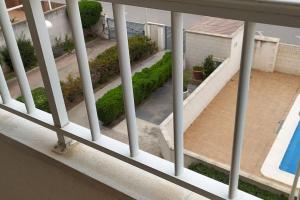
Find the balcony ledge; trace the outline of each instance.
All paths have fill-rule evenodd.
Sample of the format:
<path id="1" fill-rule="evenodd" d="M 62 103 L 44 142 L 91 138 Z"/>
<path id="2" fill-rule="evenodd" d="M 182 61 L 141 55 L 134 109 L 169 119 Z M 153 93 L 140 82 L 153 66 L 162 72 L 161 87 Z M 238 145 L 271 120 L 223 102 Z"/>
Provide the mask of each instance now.
<path id="1" fill-rule="evenodd" d="M 3 110 L 1 110 L 0 117 L 0 149 L 6 146 L 20 154 L 15 158 L 26 156 L 32 156 L 40 162 L 43 162 L 40 167 L 46 163 L 47 166 L 61 166 L 55 170 L 64 171 L 63 174 L 70 174 L 69 171 L 74 171 L 84 177 L 92 180 L 96 183 L 90 187 L 99 187 L 104 188 L 106 194 L 111 192 L 111 199 L 126 199 L 159 199 L 198 200 L 207 199 L 194 193 L 144 171 L 105 154 L 83 144 L 76 144 L 71 150 L 65 154 L 61 155 L 56 154 L 52 150 L 56 142 L 56 135 L 52 131 Z M 38 187 L 34 189 L 37 194 L 43 191 L 49 192 L 49 196 L 54 196 L 50 194 L 53 189 L 47 188 L 42 188 L 49 184 L 49 179 L 62 179 L 61 182 L 66 181 L 59 177 L 49 177 L 47 168 L 41 173 L 45 175 L 40 182 L 37 180 Z M 34 181 L 35 171 L 34 174 L 28 174 L 29 177 L 34 177 L 30 180 L 31 184 L 19 185 L 14 189 L 15 193 L 21 193 L 17 190 L 32 190 L 30 187 Z M 19 166 L 11 166 L 8 162 L 5 166 L 1 164 L 0 170 L 2 174 L 1 177 L 6 175 L 5 171 L 9 166 L 9 171 L 15 168 L 19 174 Z M 7 151 L 1 151 L 1 157 L 6 157 L 10 160 L 14 160 L 15 156 Z M 81 191 L 76 189 L 77 185 L 73 182 L 78 182 L 73 180 L 71 190 L 74 190 L 74 194 Z M 7 188 L 9 183 L 0 181 L 0 188 Z M 97 198 L 96 194 L 89 194 L 90 199 Z M 67 191 L 69 186 L 67 183 L 62 190 Z M 66 199 L 62 195 L 54 199 Z M 28 179 L 25 177 L 16 177 L 19 179 Z M 13 182 L 17 182 L 15 178 L 11 177 Z M 26 163 L 21 168 L 27 168 Z M 71 194 L 65 194 L 68 198 Z M 74 180 L 74 175 L 70 178 Z M 34 168 L 39 166 L 32 165 Z M 111 189 L 105 189 L 106 187 Z"/>

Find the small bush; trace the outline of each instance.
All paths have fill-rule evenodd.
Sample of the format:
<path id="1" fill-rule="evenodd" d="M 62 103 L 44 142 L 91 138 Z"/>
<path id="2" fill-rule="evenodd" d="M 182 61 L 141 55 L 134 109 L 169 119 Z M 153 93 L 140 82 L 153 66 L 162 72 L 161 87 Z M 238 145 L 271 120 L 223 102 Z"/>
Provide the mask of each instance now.
<path id="1" fill-rule="evenodd" d="M 59 37 L 56 37 L 55 40 L 55 45 L 53 47 L 53 53 L 55 58 L 56 58 L 64 54 L 65 53 L 71 53 L 75 46 L 72 39 L 67 35 L 66 34 L 64 40 Z"/>
<path id="2" fill-rule="evenodd" d="M 32 92 L 33 99 L 35 103 L 36 107 L 37 108 L 46 112 L 50 113 L 50 109 L 48 100 L 47 95 L 45 89 L 46 88 L 38 87 L 40 88 L 33 89 Z M 18 101 L 23 102 L 24 102 L 24 98 L 25 97 L 21 96 L 17 98 Z"/>
<path id="3" fill-rule="evenodd" d="M 132 78 L 135 103 L 137 105 L 139 104 L 150 95 L 158 88 L 160 87 L 167 81 L 171 78 L 172 73 L 172 69 L 171 54 L 167 52 L 162 59 L 155 64 L 149 68 L 144 68 L 141 72 L 137 72 Z M 121 85 L 109 91 L 101 98 L 96 102 L 97 111 L 99 119 L 103 122 L 104 125 L 108 125 L 119 117 L 124 114 L 125 110 L 124 109 L 123 93 Z"/>
<path id="4" fill-rule="evenodd" d="M 79 1 L 79 6 L 81 18 L 83 28 L 85 29 L 89 29 L 99 21 L 102 10 L 102 6 L 100 2 L 87 0 L 83 0 Z"/>
<path id="5" fill-rule="evenodd" d="M 273 193 L 250 183 L 248 183 L 242 180 L 239 180 L 239 189 L 246 192 L 256 196 L 265 200 L 286 200 L 288 199 L 286 195 Z M 189 170 L 190 169 L 196 172 L 209 177 L 223 183 L 228 184 L 229 182 L 229 175 L 214 168 L 205 165 L 200 163 L 194 163 L 189 166 Z"/>
<path id="6" fill-rule="evenodd" d="M 66 81 L 63 81 L 61 82 L 61 86 L 65 102 L 68 106 L 68 104 L 74 102 L 79 96 L 83 96 L 83 91 L 82 87 L 81 80 L 79 77 L 75 77 L 75 78 L 70 75 L 69 74 Z"/>
<path id="7" fill-rule="evenodd" d="M 26 71 L 32 68 L 37 65 L 37 60 L 34 49 L 30 40 L 25 38 L 24 35 L 17 40 L 17 44 L 20 52 L 24 67 Z M 9 55 L 8 49 L 6 46 L 2 51 L 3 59 L 5 63 L 9 66 L 9 67 L 13 72 L 13 67 L 12 62 Z"/>
<path id="8" fill-rule="evenodd" d="M 210 56 L 206 57 L 203 64 L 204 72 L 207 78 L 216 68 L 217 67 L 212 55 L 208 55 Z"/>

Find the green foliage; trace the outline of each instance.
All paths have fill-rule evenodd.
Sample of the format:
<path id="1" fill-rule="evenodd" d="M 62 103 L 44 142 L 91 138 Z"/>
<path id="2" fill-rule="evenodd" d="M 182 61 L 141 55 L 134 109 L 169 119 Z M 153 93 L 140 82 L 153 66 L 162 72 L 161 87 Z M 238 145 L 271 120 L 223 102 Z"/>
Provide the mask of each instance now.
<path id="1" fill-rule="evenodd" d="M 50 109 L 47 96 L 45 89 L 45 88 L 40 87 L 32 90 L 32 94 L 36 107 L 37 108 L 46 112 L 50 113 Z M 16 99 L 19 101 L 24 102 L 24 97 L 22 96 L 20 96 Z"/>
<path id="2" fill-rule="evenodd" d="M 71 53 L 75 46 L 72 39 L 67 35 L 66 34 L 64 40 L 60 37 L 56 37 L 55 40 L 55 45 L 53 47 L 53 53 L 55 58 L 56 58 L 64 54 L 65 53 Z"/>
<path id="3" fill-rule="evenodd" d="M 199 71 L 204 72 L 205 71 L 204 67 L 200 66 L 193 66 L 193 70 L 195 71 Z"/>
<path id="4" fill-rule="evenodd" d="M 239 180 L 239 189 L 246 192 L 254 195 L 265 200 L 286 200 L 288 199 L 286 195 L 284 194 L 279 194 L 268 191 L 250 183 L 248 183 L 242 180 Z M 229 175 L 214 168 L 206 166 L 206 165 L 199 163 L 194 163 L 189 166 L 189 170 L 190 169 L 196 172 L 226 184 L 230 183 L 229 182 Z"/>
<path id="5" fill-rule="evenodd" d="M 172 74 L 172 69 L 171 54 L 167 52 L 162 59 L 155 64 L 149 68 L 144 68 L 141 72 L 137 72 L 132 78 L 135 103 L 137 106 L 145 99 L 154 91 L 158 88 L 162 86 L 165 82 L 169 80 Z M 103 122 L 104 125 L 108 125 L 119 117 L 124 114 L 125 110 L 124 109 L 123 93 L 121 85 L 109 91 L 101 98 L 96 102 L 97 111 L 99 119 Z"/>
<path id="6" fill-rule="evenodd" d="M 206 57 L 203 64 L 204 72 L 207 78 L 217 67 L 215 61 L 214 62 L 213 57 L 212 55 L 208 55 L 210 56 Z"/>
<path id="7" fill-rule="evenodd" d="M 119 64 L 118 57 L 117 48 L 118 47 L 114 46 L 104 51 L 101 55 L 100 53 L 90 64 L 90 69 L 91 73 L 92 81 L 94 88 L 99 86 L 101 84 L 106 82 L 115 76 L 119 74 Z M 129 40 L 129 45 L 131 62 L 139 61 L 152 54 L 157 50 L 155 44 L 145 37 L 134 37 Z M 61 82 L 62 89 L 65 101 L 67 106 L 78 98 L 82 98 L 82 94 L 83 94 L 82 90 L 81 81 L 79 77 L 73 78 L 70 75 L 67 80 L 68 81 Z"/>
<path id="8" fill-rule="evenodd" d="M 33 47 L 31 42 L 29 39 L 25 39 L 24 35 L 17 40 L 17 44 L 20 52 L 23 63 L 26 71 L 34 67 L 37 63 L 37 59 L 35 55 L 34 47 Z M 7 47 L 6 47 L 2 50 L 1 54 L 2 52 L 4 62 L 9 66 L 12 71 L 13 71 L 12 61 L 11 61 Z"/>
<path id="9" fill-rule="evenodd" d="M 67 104 L 74 102 L 79 96 L 83 96 L 83 91 L 80 77 L 76 77 L 74 78 L 70 73 L 67 78 L 67 81 L 63 81 L 61 82 L 61 86 L 65 102 Z"/>
<path id="10" fill-rule="evenodd" d="M 81 18 L 83 28 L 86 29 L 90 28 L 94 25 L 99 21 L 102 10 L 102 6 L 100 2 L 96 1 L 85 0 L 81 0 L 80 2 L 79 0 L 79 6 Z"/>
<path id="11" fill-rule="evenodd" d="M 91 63 L 90 61 L 90 67 L 93 85 L 95 86 L 104 83 L 112 77 L 119 74 L 119 64 L 117 47 L 115 46 L 108 49 L 101 54 L 96 57 Z M 146 37 L 141 36 L 137 36 L 129 39 L 128 42 L 129 43 L 130 59 L 131 63 L 139 61 L 153 54 L 157 49 L 156 44 Z"/>

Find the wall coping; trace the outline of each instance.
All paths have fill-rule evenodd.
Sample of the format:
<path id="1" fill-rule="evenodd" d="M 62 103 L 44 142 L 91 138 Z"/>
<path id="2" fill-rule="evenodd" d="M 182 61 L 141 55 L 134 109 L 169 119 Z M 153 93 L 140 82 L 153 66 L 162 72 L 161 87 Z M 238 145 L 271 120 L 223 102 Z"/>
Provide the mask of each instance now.
<path id="1" fill-rule="evenodd" d="M 56 154 L 52 150 L 57 141 L 56 133 L 52 131 L 20 117 L 1 109 L 0 118 L 0 139 L 5 139 L 11 141 L 11 144 L 16 146 L 27 147 L 31 151 L 41 156 L 41 159 L 47 159 L 47 161 L 62 164 L 68 168 L 75 170 L 84 175 L 119 191 L 135 199 L 155 199 L 202 200 L 207 199 L 192 192 L 144 171 L 110 156 L 85 145 L 78 143 L 68 152 L 62 155 Z M 126 173 L 122 173 L 122 170 L 126 170 Z"/>

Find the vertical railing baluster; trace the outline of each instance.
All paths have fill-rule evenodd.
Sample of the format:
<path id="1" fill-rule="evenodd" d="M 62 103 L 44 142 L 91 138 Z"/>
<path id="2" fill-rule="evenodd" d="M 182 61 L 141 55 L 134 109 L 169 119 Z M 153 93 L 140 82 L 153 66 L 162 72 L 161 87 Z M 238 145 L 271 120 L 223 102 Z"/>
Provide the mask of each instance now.
<path id="1" fill-rule="evenodd" d="M 6 5 L 4 0 L 0 0 L 0 23 L 5 40 L 11 60 L 14 71 L 17 77 L 18 82 L 22 95 L 23 95 L 27 111 L 28 114 L 32 113 L 35 109 L 35 105 L 32 96 L 30 87 L 23 64 L 21 56 L 18 47 L 17 43 L 12 26 L 7 10 Z"/>
<path id="2" fill-rule="evenodd" d="M 178 176 L 182 174 L 184 167 L 184 149 L 183 126 L 183 20 L 182 13 L 172 12 L 171 14 L 172 36 L 172 62 L 173 66 L 172 71 L 173 72 L 172 76 L 173 84 L 173 108 L 174 118 L 173 122 L 174 126 L 174 139 L 175 161 L 175 175 Z"/>
<path id="3" fill-rule="evenodd" d="M 231 168 L 230 172 L 229 193 L 229 199 L 234 199 L 238 188 L 238 184 L 240 167 L 240 163 L 243 143 L 244 128 L 246 116 L 250 78 L 251 72 L 251 68 L 253 60 L 254 48 L 255 27 L 255 23 L 249 22 L 245 22 L 244 29 L 243 43 L 241 60 L 239 81 L 236 110 L 235 123 L 234 134 L 234 138 L 232 152 Z"/>
<path id="4" fill-rule="evenodd" d="M 113 10 L 115 25 L 117 39 L 118 53 L 120 70 L 121 74 L 123 93 L 125 104 L 126 117 L 128 134 L 129 140 L 130 153 L 132 157 L 137 156 L 139 148 L 138 139 L 138 134 L 136 121 L 136 117 L 133 91 L 131 73 L 131 66 L 130 62 L 128 42 L 126 22 L 125 15 L 125 10 L 124 5 L 113 3 Z"/>
<path id="5" fill-rule="evenodd" d="M 295 198 L 295 196 L 297 188 L 299 178 L 300 174 L 300 161 L 298 161 L 297 169 L 295 174 L 291 190 L 289 197 L 289 200 L 294 200 Z M 299 196 L 300 198 L 300 191 L 298 195 L 298 200 L 300 199 Z"/>
<path id="6" fill-rule="evenodd" d="M 45 19 L 41 5 L 40 1 L 34 0 L 24 0 L 23 3 L 25 13 L 27 19 L 28 25 L 36 52 L 41 73 L 44 84 L 46 90 L 50 108 L 53 118 L 55 126 L 60 127 L 64 127 L 69 122 L 61 88 L 60 86 L 60 82 L 52 50 L 48 31 L 46 26 Z M 61 136 L 61 134 L 58 134 L 59 144 L 64 145 L 65 144 L 64 137 Z"/>
<path id="7" fill-rule="evenodd" d="M 2 68 L 1 64 L 0 66 L 0 92 L 2 99 L 3 103 L 6 104 L 11 100 L 11 96 L 6 82 Z"/>
<path id="8" fill-rule="evenodd" d="M 68 13 L 71 24 L 72 29 L 73 37 L 75 43 L 77 59 L 79 67 L 79 71 L 81 76 L 83 86 L 83 90 L 86 104 L 86 107 L 88 115 L 92 138 L 93 141 L 97 140 L 100 135 L 99 121 L 97 116 L 97 112 L 95 104 L 95 99 L 93 89 L 89 67 L 88 57 L 87 55 L 82 26 L 78 4 L 78 0 L 67 0 L 67 5 Z"/>

